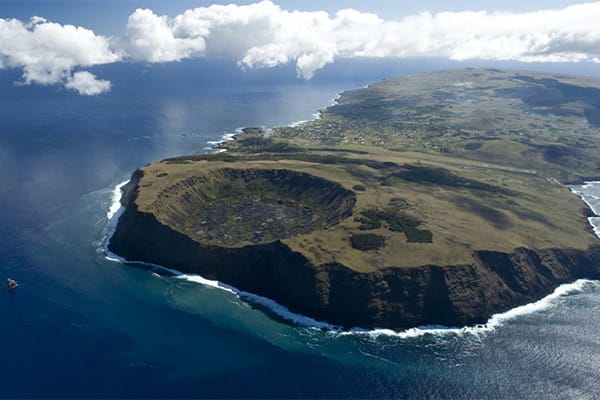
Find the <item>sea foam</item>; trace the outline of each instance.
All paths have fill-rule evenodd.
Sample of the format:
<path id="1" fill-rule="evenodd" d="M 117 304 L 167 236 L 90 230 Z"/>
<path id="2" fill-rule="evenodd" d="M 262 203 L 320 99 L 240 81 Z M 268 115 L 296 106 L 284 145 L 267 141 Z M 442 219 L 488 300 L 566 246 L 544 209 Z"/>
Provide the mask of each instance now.
<path id="1" fill-rule="evenodd" d="M 585 279 L 581 279 L 571 283 L 562 285 L 558 287 L 549 295 L 535 302 L 516 307 L 503 313 L 494 314 L 486 323 L 473 326 L 457 327 L 433 326 L 425 326 L 413 328 L 402 331 L 395 331 L 387 329 L 375 329 L 369 330 L 357 328 L 344 332 L 340 332 L 340 335 L 347 335 L 351 334 L 366 335 L 375 338 L 379 336 L 389 336 L 401 338 L 413 338 L 426 335 L 454 335 L 458 336 L 467 335 L 471 335 L 480 336 L 492 332 L 501 327 L 510 321 L 520 317 L 549 309 L 558 304 L 560 299 L 573 294 L 580 293 L 592 288 L 600 286 L 600 282 Z"/>
<path id="2" fill-rule="evenodd" d="M 107 216 L 108 220 L 112 222 L 113 219 L 117 219 L 119 218 L 112 218 L 119 212 L 122 208 L 120 201 L 122 194 L 122 187 L 127 184 L 130 180 L 126 180 L 116 185 L 112 192 L 112 201 L 108 211 L 107 212 Z"/>
<path id="3" fill-rule="evenodd" d="M 549 295 L 535 302 L 519 306 L 502 313 L 494 314 L 486 323 L 473 326 L 456 327 L 436 326 L 422 326 L 399 331 L 388 329 L 365 329 L 357 327 L 347 330 L 326 322 L 316 320 L 300 314 L 292 312 L 286 307 L 268 298 L 240 290 L 230 285 L 214 280 L 210 280 L 198 275 L 184 273 L 155 264 L 138 261 L 127 260 L 111 252 L 108 248 L 108 243 L 115 231 L 118 220 L 124 209 L 121 204 L 122 188 L 129 181 L 124 181 L 115 186 L 112 192 L 112 202 L 106 214 L 109 221 L 108 235 L 103 247 L 106 259 L 113 262 L 143 265 L 151 268 L 153 272 L 162 271 L 179 279 L 200 284 L 229 292 L 241 299 L 267 308 L 280 317 L 297 325 L 316 329 L 325 330 L 334 335 L 359 335 L 374 338 L 381 336 L 401 338 L 414 338 L 427 335 L 435 335 L 439 336 L 448 335 L 473 335 L 478 336 L 492 332 L 510 321 L 520 317 L 548 309 L 558 304 L 560 299 L 573 294 L 580 293 L 592 288 L 600 286 L 600 281 L 581 279 L 571 283 L 560 285 Z M 600 182 L 586 182 L 579 186 L 570 186 L 571 191 L 581 197 L 594 213 L 598 215 L 598 209 L 588 198 L 597 199 L 596 195 L 582 192 L 596 186 L 600 187 Z M 226 133 L 221 140 L 206 142 L 211 145 L 217 145 L 233 139 L 237 134 L 242 133 L 243 128 L 239 128 L 233 133 Z M 600 238 L 600 217 L 588 217 L 596 235 Z M 289 126 L 296 126 L 307 121 L 299 121 Z M 335 105 L 339 97 L 339 93 L 333 101 Z M 314 118 L 319 118 L 321 114 L 317 113 Z M 215 149 L 220 152 L 226 149 Z"/>
<path id="4" fill-rule="evenodd" d="M 124 211 L 124 207 L 121 205 L 122 189 L 130 180 L 126 180 L 116 185 L 112 191 L 112 201 L 106 215 L 109 222 L 107 236 L 103 243 L 105 258 L 110 261 L 116 262 L 125 263 L 125 259 L 111 252 L 108 248 L 108 244 L 116 229 L 117 223 L 121 215 Z"/>
<path id="5" fill-rule="evenodd" d="M 219 152 L 226 151 L 226 149 L 222 149 L 218 148 L 218 146 L 229 141 L 233 141 L 236 136 L 242 133 L 244 128 L 236 128 L 234 132 L 228 132 L 224 134 L 219 140 L 208 141 L 206 142 L 209 147 L 204 147 L 204 150 L 211 150 L 214 152 Z"/>
<path id="6" fill-rule="evenodd" d="M 588 217 L 588 220 L 593 229 L 594 233 L 600 238 L 600 219 L 599 215 L 600 202 L 595 202 L 592 200 L 599 200 L 600 196 L 593 194 L 589 193 L 589 194 L 584 193 L 584 190 L 591 189 L 591 188 L 600 187 L 600 181 L 589 181 L 591 182 L 586 182 L 582 185 L 576 185 L 570 186 L 570 191 L 579 196 L 588 206 L 596 216 Z"/>
<path id="7" fill-rule="evenodd" d="M 583 292 L 591 288 L 600 286 L 600 282 L 582 279 L 557 287 L 554 292 L 538 301 L 511 309 L 503 313 L 495 314 L 484 324 L 463 327 L 423 326 L 400 331 L 396 331 L 388 329 L 368 329 L 356 328 L 345 330 L 335 325 L 292 312 L 286 307 L 268 298 L 240 290 L 230 285 L 214 280 L 210 280 L 194 274 L 184 274 L 178 271 L 154 264 L 144 262 L 127 260 L 109 251 L 107 247 L 108 241 L 114 232 L 118 219 L 124 210 L 120 203 L 122 193 L 121 189 L 128 181 L 117 184 L 113 191 L 112 203 L 107 214 L 109 221 L 109 234 L 104 247 L 106 259 L 114 262 L 136 264 L 149 267 L 154 271 L 162 271 L 179 279 L 200 284 L 229 292 L 243 300 L 260 305 L 267 308 L 280 317 L 297 325 L 317 329 L 326 330 L 335 335 L 363 335 L 375 338 L 382 336 L 387 336 L 401 338 L 413 338 L 426 335 L 482 335 L 493 331 L 502 326 L 509 321 L 519 317 L 548 309 L 558 304 L 560 299 L 566 296 Z"/>

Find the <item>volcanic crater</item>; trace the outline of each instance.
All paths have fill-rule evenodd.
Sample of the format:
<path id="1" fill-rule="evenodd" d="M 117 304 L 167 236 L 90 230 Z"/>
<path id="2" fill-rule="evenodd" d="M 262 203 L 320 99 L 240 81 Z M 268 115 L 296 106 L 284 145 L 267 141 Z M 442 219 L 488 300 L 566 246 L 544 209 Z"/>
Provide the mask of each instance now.
<path id="1" fill-rule="evenodd" d="M 201 243 L 230 247 L 238 247 L 272 242 L 333 225 L 352 214 L 352 209 L 356 201 L 354 193 L 337 183 L 307 173 L 283 169 L 237 169 L 223 168 L 202 171 L 164 187 L 156 197 L 152 205 L 156 215 L 161 222 Z"/>

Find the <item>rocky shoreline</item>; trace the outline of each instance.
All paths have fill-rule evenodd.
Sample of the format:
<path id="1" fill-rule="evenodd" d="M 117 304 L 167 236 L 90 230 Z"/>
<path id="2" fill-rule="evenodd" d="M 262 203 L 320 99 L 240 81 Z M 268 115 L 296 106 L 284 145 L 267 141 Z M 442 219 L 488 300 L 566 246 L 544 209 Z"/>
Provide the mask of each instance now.
<path id="1" fill-rule="evenodd" d="M 560 285 L 581 278 L 600 279 L 600 246 L 591 246 L 586 251 L 571 249 L 535 249 L 517 248 L 511 253 L 492 251 L 474 251 L 474 263 L 459 265 L 425 265 L 418 267 L 387 267 L 374 272 L 357 272 L 337 262 L 314 265 L 300 253 L 292 251 L 283 241 L 232 248 L 202 244 L 158 221 L 154 215 L 139 210 L 136 202 L 142 173 L 139 169 L 124 188 L 121 202 L 125 209 L 119 220 L 117 228 L 109 243 L 109 250 L 127 259 L 146 262 L 224 282 L 241 290 L 272 299 L 298 313 L 347 328 L 355 327 L 401 329 L 425 325 L 462 326 L 483 323 L 492 315 L 539 299 L 547 295 Z"/>

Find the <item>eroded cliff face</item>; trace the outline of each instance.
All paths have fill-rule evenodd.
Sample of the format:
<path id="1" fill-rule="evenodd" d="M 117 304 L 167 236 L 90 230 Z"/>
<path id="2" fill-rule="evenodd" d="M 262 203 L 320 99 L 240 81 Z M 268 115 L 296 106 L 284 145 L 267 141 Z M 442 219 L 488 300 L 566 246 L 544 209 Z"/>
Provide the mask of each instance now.
<path id="1" fill-rule="evenodd" d="M 223 247 L 200 243 L 160 222 L 153 214 L 140 211 L 136 202 L 141 171 L 135 171 L 131 181 L 124 189 L 122 203 L 125 208 L 109 246 L 110 250 L 126 259 L 157 264 L 184 272 L 198 274 L 274 300 L 296 312 L 345 327 L 384 328 L 398 329 L 431 324 L 459 326 L 485 322 L 491 315 L 541 298 L 561 284 L 581 278 L 600 279 L 600 246 L 592 246 L 586 251 L 566 249 L 544 249 L 536 250 L 520 248 L 511 253 L 479 251 L 474 254 L 474 263 L 462 265 L 383 268 L 376 272 L 360 273 L 337 263 L 312 265 L 304 255 L 293 251 L 279 240 L 240 247 Z"/>

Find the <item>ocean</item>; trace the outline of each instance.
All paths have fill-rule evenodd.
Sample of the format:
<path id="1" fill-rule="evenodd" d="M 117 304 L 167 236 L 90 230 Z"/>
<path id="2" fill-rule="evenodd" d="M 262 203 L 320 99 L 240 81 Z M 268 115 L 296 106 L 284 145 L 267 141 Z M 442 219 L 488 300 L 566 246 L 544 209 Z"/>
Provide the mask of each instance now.
<path id="1" fill-rule="evenodd" d="M 384 77 L 437 68 L 435 63 L 335 63 L 309 82 L 295 79 L 293 68 L 241 71 L 232 62 L 199 60 L 151 67 L 134 63 L 95 68 L 94 72 L 114 83 L 110 94 L 85 98 L 55 87 L 15 86 L 19 71 L 0 71 L 0 277 L 14 277 L 21 286 L 0 296 L 2 361 L 0 368 L 0 397 L 139 397 L 284 398 L 595 398 L 600 391 L 600 282 L 582 280 L 563 286 L 543 300 L 493 317 L 484 327 L 424 327 L 401 332 L 379 331 L 340 332 L 317 328 L 313 322 L 274 308 L 273 304 L 200 283 L 198 277 L 157 275 L 144 266 L 126 265 L 106 258 L 105 243 L 111 228 L 110 216 L 116 212 L 116 185 L 127 180 L 136 167 L 169 156 L 214 151 L 214 144 L 243 126 L 278 126 L 312 118 L 317 110 L 328 106 L 340 91 L 359 87 Z M 572 187 L 600 212 L 600 182 Z"/>

